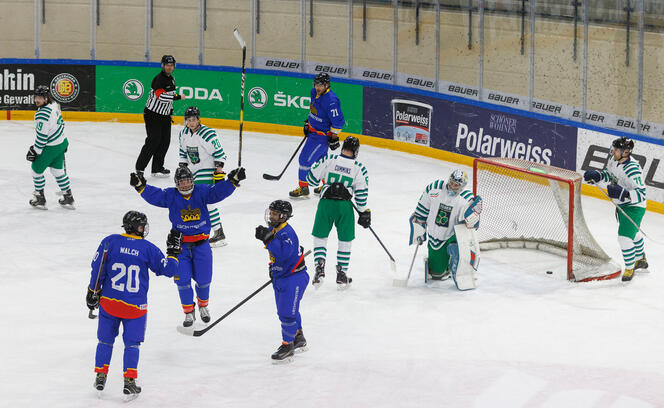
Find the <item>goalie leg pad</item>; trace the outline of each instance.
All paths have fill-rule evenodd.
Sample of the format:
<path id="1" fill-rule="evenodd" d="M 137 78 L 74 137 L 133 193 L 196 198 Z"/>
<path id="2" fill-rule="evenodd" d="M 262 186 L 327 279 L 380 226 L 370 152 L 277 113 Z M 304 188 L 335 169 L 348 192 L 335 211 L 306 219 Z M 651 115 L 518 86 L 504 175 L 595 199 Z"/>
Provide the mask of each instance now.
<path id="1" fill-rule="evenodd" d="M 468 229 L 463 223 L 455 226 L 455 232 L 457 243 L 448 245 L 447 250 L 451 257 L 449 265 L 451 273 L 457 289 L 462 290 L 470 290 L 476 288 L 476 274 L 480 258 L 479 244 L 474 229 Z"/>

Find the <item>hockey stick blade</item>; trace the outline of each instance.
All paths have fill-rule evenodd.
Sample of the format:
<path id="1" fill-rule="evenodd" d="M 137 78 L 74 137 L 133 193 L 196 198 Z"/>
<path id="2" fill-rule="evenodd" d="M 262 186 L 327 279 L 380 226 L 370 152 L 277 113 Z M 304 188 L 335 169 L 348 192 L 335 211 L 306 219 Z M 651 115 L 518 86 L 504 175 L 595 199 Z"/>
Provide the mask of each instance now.
<path id="1" fill-rule="evenodd" d="M 264 179 L 269 180 L 279 180 L 281 177 L 281 175 L 277 176 L 272 175 L 264 173 L 263 176 Z"/>
<path id="2" fill-rule="evenodd" d="M 233 33 L 236 39 L 240 45 L 243 49 L 246 49 L 246 44 L 242 37 L 241 36 L 237 28 L 235 28 Z"/>

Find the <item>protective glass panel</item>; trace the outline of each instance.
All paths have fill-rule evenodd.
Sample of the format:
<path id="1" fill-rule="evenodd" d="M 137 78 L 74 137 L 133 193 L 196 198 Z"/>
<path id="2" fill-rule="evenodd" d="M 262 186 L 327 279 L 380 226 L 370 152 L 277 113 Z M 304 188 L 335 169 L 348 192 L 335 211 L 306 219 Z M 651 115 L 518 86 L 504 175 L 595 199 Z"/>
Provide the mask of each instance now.
<path id="1" fill-rule="evenodd" d="M 305 22 L 305 59 L 307 63 L 307 71 L 311 73 L 328 72 L 332 77 L 339 76 L 347 76 L 348 68 L 348 22 L 349 6 L 347 1 L 337 1 L 333 2 L 317 0 L 307 0 Z"/>
<path id="2" fill-rule="evenodd" d="M 631 121 L 625 127 L 625 122 L 618 117 L 636 118 L 636 111 L 638 76 L 638 34 L 637 29 L 638 17 L 635 12 L 636 0 L 612 0 L 598 2 L 589 9 L 591 23 L 589 27 L 587 105 L 589 113 L 588 122 L 591 123 L 627 131 L 635 131 L 634 125 Z M 593 117 L 593 112 L 601 112 L 600 117 Z"/>
<path id="3" fill-rule="evenodd" d="M 414 1 L 401 1 L 398 7 L 398 48 L 397 52 L 398 58 L 397 71 L 401 74 L 398 83 L 404 86 L 430 90 L 435 90 L 436 28 L 436 18 L 435 7 L 432 2 Z"/>
<path id="4" fill-rule="evenodd" d="M 219 65 L 240 67 L 242 63 L 242 51 L 232 32 L 236 27 L 247 45 L 246 67 L 250 67 L 251 43 L 251 1 L 243 0 L 207 0 L 207 16 L 204 16 L 203 45 L 204 43 L 203 60 L 204 65 Z"/>
<path id="5" fill-rule="evenodd" d="M 153 1 L 154 6 L 153 13 L 154 24 L 151 30 L 151 56 L 149 60 L 159 62 L 162 56 L 167 54 L 173 55 L 178 63 L 198 64 L 199 40 L 199 28 L 200 14 L 199 1 L 193 5 L 176 0 Z"/>
<path id="6" fill-rule="evenodd" d="M 72 1 L 56 0 L 46 2 L 45 24 L 41 24 L 41 58 L 57 58 L 90 59 L 90 2 L 83 0 Z"/>
<path id="7" fill-rule="evenodd" d="M 643 85 L 643 109 L 642 118 L 644 122 L 654 122 L 658 124 L 664 124 L 664 10 L 664 3 L 660 0 L 645 0 L 645 25 L 644 48 Z M 664 138 L 664 132 L 644 129 L 644 133 L 659 138 Z"/>
<path id="8" fill-rule="evenodd" d="M 258 60 L 263 61 L 256 64 L 257 68 L 277 69 L 290 67 L 296 71 L 301 71 L 301 1 L 260 0 L 257 10 L 257 20 L 256 49 L 255 54 Z M 280 64 L 285 63 L 285 67 Z"/>
<path id="9" fill-rule="evenodd" d="M 112 2 L 99 2 L 100 21 L 96 29 L 96 58 L 106 60 L 118 60 L 141 61 L 145 60 L 145 45 L 146 7 L 144 1 L 121 0 Z"/>
<path id="10" fill-rule="evenodd" d="M 35 23 L 41 24 L 41 15 L 36 23 L 35 20 L 35 2 L 11 2 L 11 8 L 12 12 L 4 12 L 0 13 L 0 54 L 5 58 L 32 58 L 35 56 L 34 27 Z M 8 3 L 5 7 L 9 7 Z"/>
<path id="11" fill-rule="evenodd" d="M 439 76 L 441 92 L 457 94 L 464 97 L 474 99 L 478 99 L 479 57 L 480 46 L 479 31 L 478 0 L 441 0 L 440 19 L 440 71 Z"/>
<path id="12" fill-rule="evenodd" d="M 534 92 L 533 111 L 558 116 L 562 116 L 574 119 L 574 110 L 570 107 L 575 107 L 579 111 L 583 104 L 583 83 L 582 79 L 583 67 L 583 13 L 584 9 L 581 1 L 573 2 L 565 0 L 552 0 L 544 1 L 540 0 L 536 2 L 534 77 Z"/>
<path id="13" fill-rule="evenodd" d="M 483 77 L 484 99 L 490 102 L 521 108 L 528 109 L 529 82 L 529 72 L 530 68 L 529 53 L 530 32 L 529 19 L 530 10 L 528 3 L 515 0 L 485 0 L 484 23 L 484 66 Z"/>
<path id="14" fill-rule="evenodd" d="M 387 1 L 377 2 L 362 0 L 354 0 L 353 35 L 353 61 L 354 71 L 353 75 L 365 80 L 382 80 L 391 82 L 393 69 L 393 10 L 392 3 Z"/>

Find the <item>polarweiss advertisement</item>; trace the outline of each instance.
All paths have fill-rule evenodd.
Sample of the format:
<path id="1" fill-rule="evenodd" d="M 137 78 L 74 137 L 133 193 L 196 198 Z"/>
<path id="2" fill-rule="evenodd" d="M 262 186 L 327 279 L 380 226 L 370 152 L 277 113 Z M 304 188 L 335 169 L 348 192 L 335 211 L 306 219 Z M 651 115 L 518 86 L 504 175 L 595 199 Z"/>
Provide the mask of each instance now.
<path id="1" fill-rule="evenodd" d="M 574 170 L 576 154 L 576 128 L 523 116 L 421 95 L 364 86 L 364 103 L 363 134 L 372 136 L 425 145 L 438 149 L 473 157 L 498 157 L 517 158 Z"/>
<path id="2" fill-rule="evenodd" d="M 632 156 L 641 166 L 643 170 L 643 180 L 646 186 L 646 196 L 648 200 L 664 203 L 664 163 L 660 163 L 664 156 L 664 146 L 634 139 L 634 148 Z M 603 170 L 610 158 L 610 150 L 612 142 L 617 136 L 579 128 L 578 133 L 577 157 L 576 170 L 581 174 L 585 171 L 590 169 Z"/>

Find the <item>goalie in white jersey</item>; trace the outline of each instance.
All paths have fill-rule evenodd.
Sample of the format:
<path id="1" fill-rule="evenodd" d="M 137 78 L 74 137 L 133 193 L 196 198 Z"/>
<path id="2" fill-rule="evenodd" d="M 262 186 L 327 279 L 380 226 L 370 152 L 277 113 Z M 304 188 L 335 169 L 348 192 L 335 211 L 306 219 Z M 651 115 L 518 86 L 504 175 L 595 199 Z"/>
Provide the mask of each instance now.
<path id="1" fill-rule="evenodd" d="M 29 149 L 25 159 L 31 162 L 33 181 L 35 190 L 32 198 L 29 202 L 31 206 L 40 209 L 46 209 L 46 199 L 44 193 L 45 181 L 44 172 L 49 167 L 62 193 L 63 197 L 58 200 L 59 204 L 65 208 L 74 209 L 74 201 L 70 186 L 70 181 L 65 169 L 65 153 L 68 147 L 68 141 L 64 134 L 64 122 L 61 115 L 60 106 L 52 100 L 48 87 L 40 84 L 35 90 L 35 104 L 38 108 L 35 114 L 35 128 L 36 134 L 34 143 Z"/>
<path id="2" fill-rule="evenodd" d="M 227 158 L 216 131 L 200 123 L 200 110 L 196 107 L 188 107 L 184 113 L 185 126 L 179 133 L 179 166 L 188 166 L 194 176 L 194 184 L 205 184 L 212 185 L 224 179 L 226 174 L 223 168 Z M 219 210 L 213 206 L 208 206 L 212 230 L 216 230 L 208 241 L 212 247 L 226 245 L 225 236 L 221 222 Z"/>
<path id="3" fill-rule="evenodd" d="M 349 136 L 344 141 L 340 155 L 334 154 L 328 154 L 313 165 L 307 175 L 308 184 L 315 187 L 325 180 L 321 190 L 321 199 L 318 205 L 312 233 L 314 237 L 314 258 L 316 269 L 312 284 L 317 288 L 321 285 L 325 276 L 326 250 L 327 240 L 333 225 L 337 227 L 338 245 L 336 270 L 338 289 L 345 289 L 353 280 L 347 276 L 350 258 L 352 241 L 355 237 L 355 221 L 353 205 L 351 201 L 353 195 L 360 213 L 358 223 L 365 228 L 369 228 L 371 221 L 370 210 L 366 208 L 368 195 L 368 173 L 364 165 L 356 160 L 361 142 L 357 138 Z"/>
<path id="4" fill-rule="evenodd" d="M 449 177 L 448 181 L 440 180 L 434 181 L 426 187 L 419 200 L 416 209 L 410 218 L 411 228 L 409 245 L 415 244 L 420 245 L 428 239 L 428 258 L 425 258 L 425 278 L 435 280 L 444 280 L 450 278 L 450 257 L 457 248 L 457 239 L 454 229 L 455 225 L 463 223 L 469 228 L 478 228 L 480 215 L 482 207 L 482 200 L 480 196 L 474 197 L 469 190 L 465 189 L 467 182 L 467 174 L 461 170 L 455 170 Z"/>
<path id="5" fill-rule="evenodd" d="M 621 137 L 612 141 L 611 156 L 605 169 L 600 171 L 594 170 L 589 170 L 584 173 L 584 180 L 591 184 L 606 182 L 608 195 L 618 207 L 616 213 L 619 225 L 618 232 L 618 239 L 625 264 L 625 270 L 622 277 L 622 281 L 631 281 L 635 270 L 649 268 L 644 252 L 643 234 L 638 230 L 646 210 L 646 189 L 643 180 L 642 168 L 638 162 L 631 157 L 631 153 L 634 147 L 634 141 L 625 137 Z"/>

